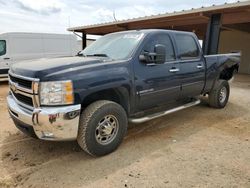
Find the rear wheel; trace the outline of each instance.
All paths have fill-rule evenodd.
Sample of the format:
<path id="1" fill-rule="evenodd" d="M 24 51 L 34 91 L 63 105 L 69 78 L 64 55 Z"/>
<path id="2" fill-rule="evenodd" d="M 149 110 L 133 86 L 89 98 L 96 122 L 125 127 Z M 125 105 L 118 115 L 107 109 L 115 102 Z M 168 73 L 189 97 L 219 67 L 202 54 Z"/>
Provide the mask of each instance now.
<path id="1" fill-rule="evenodd" d="M 96 156 L 101 156 L 112 152 L 120 145 L 127 130 L 127 117 L 126 113 L 122 107 L 118 104 L 111 101 L 101 100 L 95 102 L 91 104 L 82 112 L 79 125 L 78 135 L 77 139 L 78 143 L 82 149 L 91 155 Z"/>
<path id="2" fill-rule="evenodd" d="M 226 105 L 228 101 L 230 93 L 230 88 L 228 82 L 229 81 L 223 80 L 218 80 L 213 89 L 209 94 L 209 104 L 211 107 L 220 108 L 224 108 Z"/>

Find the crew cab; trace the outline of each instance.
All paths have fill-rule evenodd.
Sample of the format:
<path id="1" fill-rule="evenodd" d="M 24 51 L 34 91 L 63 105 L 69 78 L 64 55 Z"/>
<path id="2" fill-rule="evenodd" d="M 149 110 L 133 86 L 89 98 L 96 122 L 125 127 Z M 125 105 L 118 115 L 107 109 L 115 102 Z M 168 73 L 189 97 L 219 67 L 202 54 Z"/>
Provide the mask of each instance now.
<path id="1" fill-rule="evenodd" d="M 197 37 L 194 33 L 186 32 L 150 29 L 152 30 L 143 30 L 120 32 L 105 35 L 86 48 L 77 57 L 72 57 L 45 59 L 14 64 L 9 70 L 9 79 L 10 91 L 7 98 L 9 113 L 18 129 L 36 138 L 55 141 L 70 140 L 77 140 L 82 149 L 93 156 L 101 156 L 112 152 L 120 145 L 127 130 L 128 122 L 135 123 L 142 123 L 167 114 L 199 104 L 201 95 L 208 95 L 210 107 L 224 108 L 228 101 L 230 92 L 229 81 L 238 70 L 240 61 L 240 53 L 204 56 Z"/>

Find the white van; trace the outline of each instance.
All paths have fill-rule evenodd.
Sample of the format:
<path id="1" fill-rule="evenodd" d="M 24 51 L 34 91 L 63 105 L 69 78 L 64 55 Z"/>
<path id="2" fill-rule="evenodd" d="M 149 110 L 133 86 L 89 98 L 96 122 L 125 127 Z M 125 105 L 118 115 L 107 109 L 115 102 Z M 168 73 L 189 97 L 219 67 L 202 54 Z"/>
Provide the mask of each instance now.
<path id="1" fill-rule="evenodd" d="M 0 35 L 0 78 L 6 78 L 8 74 L 9 66 L 14 63 L 25 60 L 37 59 L 42 58 L 58 57 L 67 56 L 72 56 L 76 55 L 79 51 L 79 45 L 77 44 L 77 40 L 76 36 L 68 34 L 56 34 L 34 33 L 5 33 Z"/>

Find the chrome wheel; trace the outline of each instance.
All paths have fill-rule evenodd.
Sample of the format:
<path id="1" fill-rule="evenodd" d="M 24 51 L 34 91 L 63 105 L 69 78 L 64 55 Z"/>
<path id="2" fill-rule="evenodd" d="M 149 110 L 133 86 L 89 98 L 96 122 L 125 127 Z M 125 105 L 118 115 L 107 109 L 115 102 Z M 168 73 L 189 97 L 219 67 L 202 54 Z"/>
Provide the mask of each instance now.
<path id="1" fill-rule="evenodd" d="M 96 129 L 95 136 L 98 143 L 102 145 L 106 145 L 112 142 L 116 136 L 119 128 L 119 124 L 117 118 L 115 116 L 111 115 L 108 115 L 99 121 L 97 128 L 96 126 Z"/>
<path id="2" fill-rule="evenodd" d="M 226 87 L 222 87 L 220 91 L 219 98 L 219 100 L 221 104 L 224 103 L 227 97 L 227 88 Z"/>

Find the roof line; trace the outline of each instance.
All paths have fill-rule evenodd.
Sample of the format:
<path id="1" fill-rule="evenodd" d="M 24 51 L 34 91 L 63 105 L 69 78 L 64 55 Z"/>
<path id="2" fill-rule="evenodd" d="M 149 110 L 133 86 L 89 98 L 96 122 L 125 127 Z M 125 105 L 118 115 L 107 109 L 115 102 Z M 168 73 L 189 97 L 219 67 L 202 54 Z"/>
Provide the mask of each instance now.
<path id="1" fill-rule="evenodd" d="M 106 26 L 111 26 L 115 24 L 124 24 L 132 22 L 142 21 L 150 19 L 156 19 L 165 17 L 178 16 L 188 14 L 203 12 L 216 11 L 216 10 L 232 8 L 245 6 L 250 5 L 250 1 L 238 1 L 234 3 L 227 3 L 220 5 L 214 5 L 207 7 L 203 7 L 195 9 L 193 8 L 189 10 L 175 11 L 171 13 L 167 13 L 149 16 L 141 17 L 130 19 L 104 23 L 89 25 L 76 27 L 72 27 L 67 29 L 69 31 L 81 30 L 94 28 Z"/>

